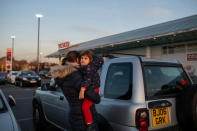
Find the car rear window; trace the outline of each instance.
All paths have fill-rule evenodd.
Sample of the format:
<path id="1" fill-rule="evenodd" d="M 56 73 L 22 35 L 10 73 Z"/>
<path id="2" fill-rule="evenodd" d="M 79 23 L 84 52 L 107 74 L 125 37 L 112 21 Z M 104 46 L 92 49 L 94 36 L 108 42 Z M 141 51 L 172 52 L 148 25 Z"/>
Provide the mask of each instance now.
<path id="1" fill-rule="evenodd" d="M 146 90 L 146 98 L 149 99 L 157 97 L 172 96 L 176 95 L 177 93 L 181 92 L 182 88 L 180 85 L 181 82 L 185 82 L 189 84 L 190 82 L 188 78 L 182 68 L 183 67 L 169 66 L 154 66 L 150 65 L 152 66 L 144 66 L 144 71 Z"/>

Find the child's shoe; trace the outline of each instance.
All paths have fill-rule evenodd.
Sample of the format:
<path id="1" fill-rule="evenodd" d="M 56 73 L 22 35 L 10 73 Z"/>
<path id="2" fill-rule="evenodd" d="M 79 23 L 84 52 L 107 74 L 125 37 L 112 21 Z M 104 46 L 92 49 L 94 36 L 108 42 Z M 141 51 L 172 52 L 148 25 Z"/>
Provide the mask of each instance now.
<path id="1" fill-rule="evenodd" d="M 87 124 L 87 130 L 85 131 L 96 131 L 95 127 L 93 123 L 89 124 Z"/>

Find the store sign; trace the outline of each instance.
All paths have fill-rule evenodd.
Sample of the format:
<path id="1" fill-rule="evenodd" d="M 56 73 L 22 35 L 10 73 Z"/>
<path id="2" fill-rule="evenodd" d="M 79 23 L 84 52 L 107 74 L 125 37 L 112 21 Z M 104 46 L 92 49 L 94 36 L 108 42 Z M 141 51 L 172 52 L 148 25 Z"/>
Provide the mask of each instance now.
<path id="1" fill-rule="evenodd" d="M 195 54 L 187 54 L 187 61 L 197 61 L 197 53 Z"/>
<path id="2" fill-rule="evenodd" d="M 12 69 L 12 49 L 11 48 L 7 48 L 6 57 L 6 71 L 11 71 Z"/>
<path id="3" fill-rule="evenodd" d="M 58 49 L 68 48 L 70 46 L 70 42 L 69 41 L 62 43 L 58 44 Z"/>

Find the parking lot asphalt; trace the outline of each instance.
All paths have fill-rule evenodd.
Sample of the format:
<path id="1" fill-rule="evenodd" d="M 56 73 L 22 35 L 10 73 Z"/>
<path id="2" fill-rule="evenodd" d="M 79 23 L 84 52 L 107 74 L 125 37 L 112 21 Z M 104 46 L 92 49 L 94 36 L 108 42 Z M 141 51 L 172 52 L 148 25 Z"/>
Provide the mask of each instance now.
<path id="1" fill-rule="evenodd" d="M 16 102 L 16 106 L 12 107 L 12 110 L 15 116 L 15 117 L 18 122 L 20 126 L 22 131 L 35 131 L 35 129 L 33 123 L 33 118 L 32 114 L 33 110 L 32 105 L 33 93 L 36 89 L 38 87 L 24 87 L 22 88 L 14 85 L 8 84 L 4 84 L 6 85 L 0 85 L 0 88 L 3 92 L 7 99 L 8 97 L 8 95 L 11 95 L 15 98 Z M 60 130 L 50 125 L 47 129 L 49 131 L 58 131 Z"/>

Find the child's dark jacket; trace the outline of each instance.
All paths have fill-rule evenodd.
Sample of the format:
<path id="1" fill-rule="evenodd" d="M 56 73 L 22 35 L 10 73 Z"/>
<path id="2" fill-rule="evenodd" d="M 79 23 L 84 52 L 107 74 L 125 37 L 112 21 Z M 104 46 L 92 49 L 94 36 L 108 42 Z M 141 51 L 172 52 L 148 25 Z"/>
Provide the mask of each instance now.
<path id="1" fill-rule="evenodd" d="M 83 66 L 81 69 L 83 77 L 81 87 L 86 87 L 88 89 L 96 89 L 100 87 L 100 77 L 98 73 L 99 68 L 101 68 L 104 62 L 103 58 L 101 57 L 99 57 L 95 56 L 93 61 L 88 64 L 87 66 Z"/>

